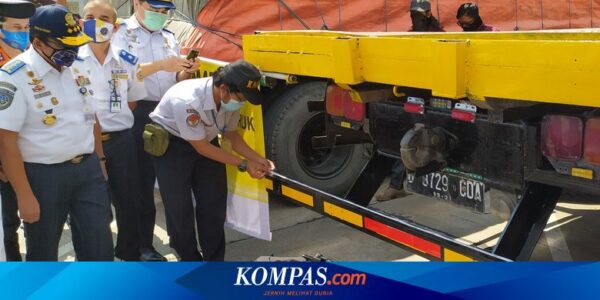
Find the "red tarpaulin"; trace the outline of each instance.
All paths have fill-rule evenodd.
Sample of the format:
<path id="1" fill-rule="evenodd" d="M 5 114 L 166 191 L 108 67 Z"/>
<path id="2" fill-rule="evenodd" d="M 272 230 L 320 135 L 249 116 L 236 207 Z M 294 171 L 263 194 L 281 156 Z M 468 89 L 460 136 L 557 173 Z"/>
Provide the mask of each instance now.
<path id="1" fill-rule="evenodd" d="M 210 29 L 197 28 L 189 38 L 181 44 L 185 52 L 191 48 L 199 49 L 202 56 L 227 61 L 232 61 L 242 56 L 241 48 L 234 44 L 241 45 L 241 35 L 260 30 L 297 30 L 306 28 L 293 14 L 297 15 L 310 29 L 321 29 L 324 20 L 330 30 L 343 31 L 408 31 L 411 26 L 409 11 L 410 1 L 338 0 L 289 0 L 285 1 L 267 0 L 241 1 L 211 0 L 200 12 L 196 20 L 200 25 Z M 581 28 L 595 27 L 600 21 L 600 0 L 479 0 L 480 13 L 485 23 L 504 31 L 523 30 Z M 432 0 L 432 13 L 441 23 L 447 31 L 460 31 L 455 18 L 457 8 L 465 0 Z"/>

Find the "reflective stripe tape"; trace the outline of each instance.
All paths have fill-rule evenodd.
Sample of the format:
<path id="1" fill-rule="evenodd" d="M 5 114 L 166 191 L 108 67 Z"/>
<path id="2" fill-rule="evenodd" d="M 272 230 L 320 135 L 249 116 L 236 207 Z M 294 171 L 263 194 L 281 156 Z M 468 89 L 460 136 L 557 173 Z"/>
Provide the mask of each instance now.
<path id="1" fill-rule="evenodd" d="M 311 207 L 314 207 L 314 200 L 312 196 L 286 186 L 282 186 L 282 195 L 283 195 L 297 201 L 302 203 Z"/>
<path id="2" fill-rule="evenodd" d="M 273 190 L 273 181 L 269 179 L 264 179 L 265 188 L 268 190 L 274 191 Z"/>
<path id="3" fill-rule="evenodd" d="M 471 258 L 448 249 L 444 249 L 444 261 L 447 262 L 474 262 L 475 260 Z"/>
<path id="4" fill-rule="evenodd" d="M 593 170 L 584 169 L 578 168 L 572 168 L 572 176 L 586 179 L 593 180 L 594 178 L 594 174 Z"/>
<path id="5" fill-rule="evenodd" d="M 359 227 L 363 228 L 363 217 L 358 214 L 343 208 L 330 203 L 323 201 L 324 208 L 324 212 L 329 215 L 337 218 Z"/>
<path id="6" fill-rule="evenodd" d="M 439 245 L 392 227 L 376 221 L 369 218 L 365 218 L 365 228 L 370 230 L 380 235 L 404 245 L 416 250 L 430 255 L 437 258 L 442 259 L 441 255 L 442 247 Z"/>

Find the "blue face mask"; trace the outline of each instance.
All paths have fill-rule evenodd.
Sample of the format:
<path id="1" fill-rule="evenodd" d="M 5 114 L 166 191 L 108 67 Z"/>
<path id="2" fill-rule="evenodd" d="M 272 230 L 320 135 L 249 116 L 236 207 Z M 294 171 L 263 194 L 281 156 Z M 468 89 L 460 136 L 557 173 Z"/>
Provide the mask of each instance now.
<path id="1" fill-rule="evenodd" d="M 2 40 L 11 47 L 23 51 L 26 49 L 29 43 L 29 31 L 21 31 L 13 32 L 0 29 L 4 37 Z"/>
<path id="2" fill-rule="evenodd" d="M 225 111 L 235 111 L 240 110 L 244 103 L 236 100 L 234 99 L 229 99 L 229 102 L 225 103 L 222 103 L 222 106 Z"/>

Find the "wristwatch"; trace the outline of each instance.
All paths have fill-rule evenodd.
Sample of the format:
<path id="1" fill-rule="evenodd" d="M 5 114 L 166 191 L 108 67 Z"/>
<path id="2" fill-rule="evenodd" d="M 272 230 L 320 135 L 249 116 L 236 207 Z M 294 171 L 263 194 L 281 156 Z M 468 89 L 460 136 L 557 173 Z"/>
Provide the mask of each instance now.
<path id="1" fill-rule="evenodd" d="M 247 160 L 243 160 L 237 167 L 240 172 L 246 172 L 247 170 L 247 162 L 248 164 Z"/>

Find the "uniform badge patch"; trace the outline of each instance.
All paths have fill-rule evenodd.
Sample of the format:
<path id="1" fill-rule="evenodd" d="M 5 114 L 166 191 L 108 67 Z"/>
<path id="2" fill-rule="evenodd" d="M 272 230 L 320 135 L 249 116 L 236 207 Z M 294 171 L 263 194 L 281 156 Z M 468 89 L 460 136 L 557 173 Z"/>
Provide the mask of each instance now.
<path id="1" fill-rule="evenodd" d="M 12 102 L 14 98 L 14 92 L 8 89 L 4 88 L 0 88 L 0 110 L 3 110 L 11 106 Z"/>
<path id="2" fill-rule="evenodd" d="M 187 122 L 188 126 L 193 128 L 197 127 L 201 120 L 201 119 L 200 115 L 196 112 L 197 113 L 190 113 L 186 119 L 186 124 Z"/>
<path id="3" fill-rule="evenodd" d="M 125 61 L 131 64 L 132 65 L 136 65 L 138 62 L 138 57 L 125 50 L 121 50 L 119 53 L 119 56 Z"/>

